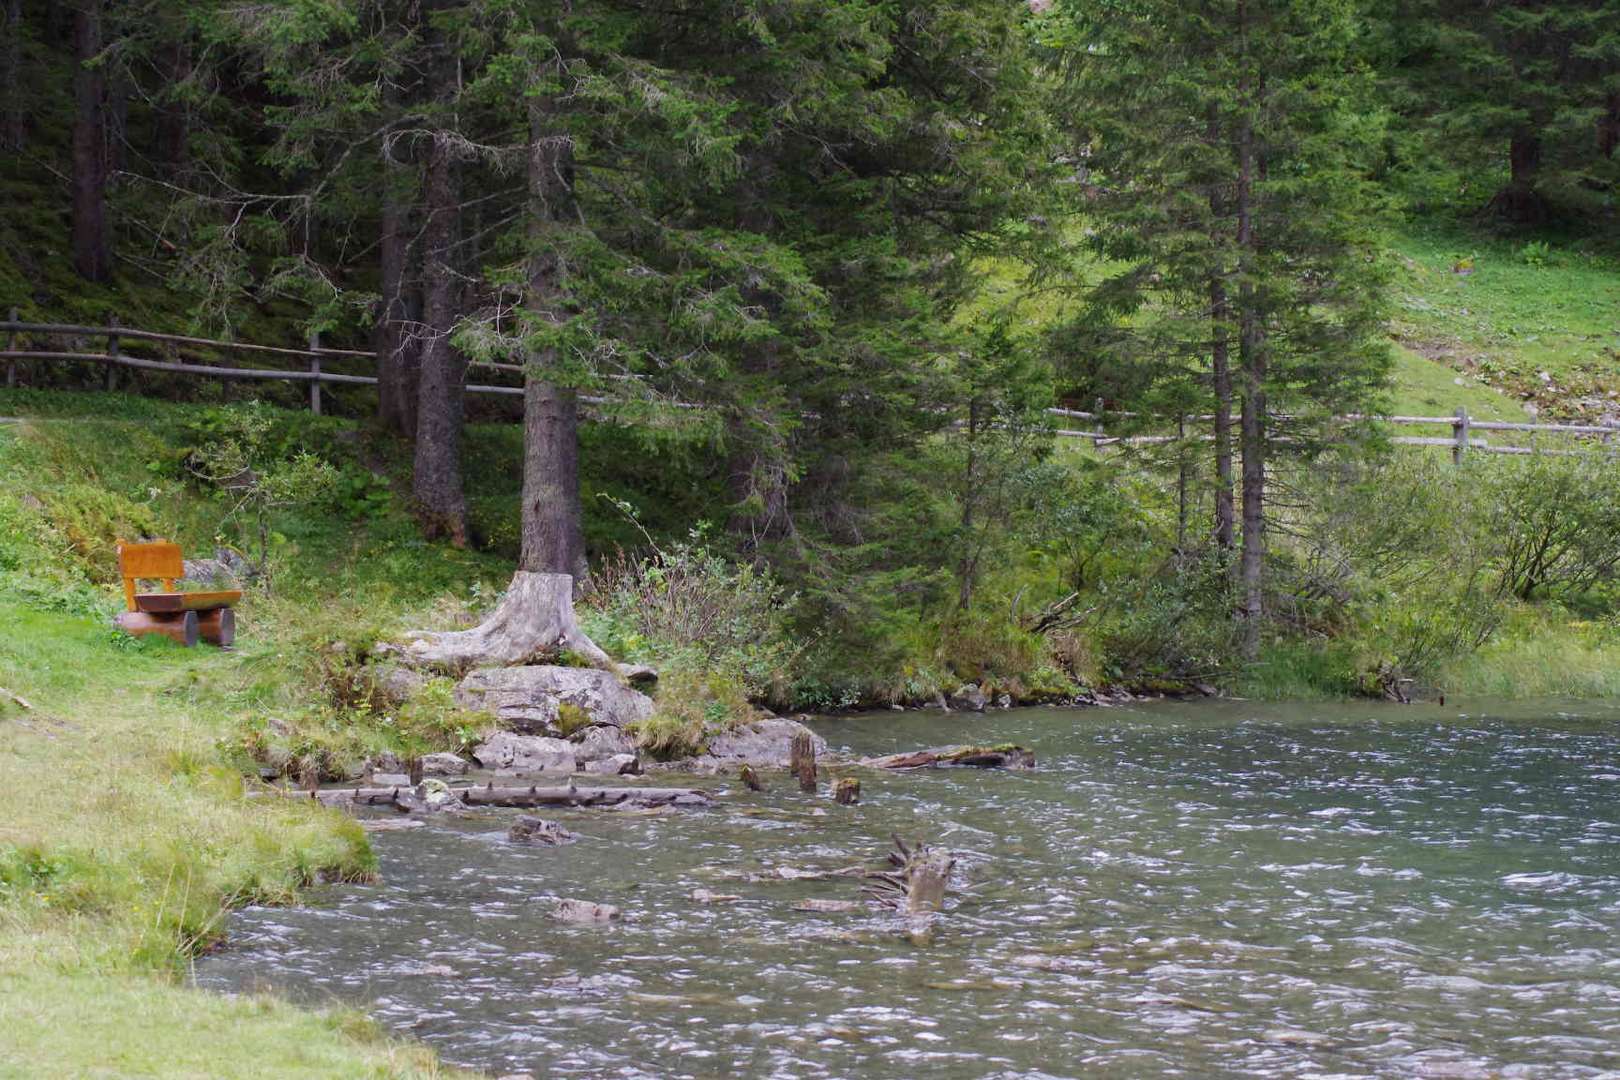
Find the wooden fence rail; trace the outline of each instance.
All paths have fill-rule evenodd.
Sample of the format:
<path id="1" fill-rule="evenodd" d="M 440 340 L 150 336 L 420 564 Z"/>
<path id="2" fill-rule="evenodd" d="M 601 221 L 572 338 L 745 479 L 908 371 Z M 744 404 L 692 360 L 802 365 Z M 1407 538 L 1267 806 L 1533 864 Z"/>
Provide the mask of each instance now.
<path id="1" fill-rule="evenodd" d="M 82 361 L 107 365 L 106 388 L 115 389 L 114 373 L 119 367 L 228 380 L 270 380 L 308 384 L 310 410 L 318 415 L 323 411 L 322 385 L 377 385 L 378 377 L 323 370 L 323 359 L 376 363 L 371 351 L 322 347 L 318 333 L 311 333 L 306 349 L 224 341 L 122 327 L 115 321 L 107 326 L 22 322 L 15 307 L 0 325 L 5 340 L 0 359 L 6 360 L 6 387 L 16 387 L 18 361 Z M 1451 436 L 1392 436 L 1388 441 L 1396 445 L 1451 448 L 1454 461 L 1460 464 L 1469 452 L 1517 455 L 1574 455 L 1591 451 L 1494 444 L 1474 437 L 1474 432 L 1549 433 L 1600 439 L 1603 447 L 1613 452 L 1620 446 L 1620 427 L 1479 420 L 1460 407 L 1450 416 L 1366 416 L 1354 414 L 1339 418 L 1347 421 L 1374 420 L 1397 426 L 1450 426 Z M 303 369 L 229 367 L 174 360 L 178 346 L 301 359 Z M 1053 433 L 1059 437 L 1090 440 L 1095 448 L 1167 445 L 1187 441 L 1213 441 L 1211 435 L 1112 435 L 1105 431 L 1058 427 Z M 108 344 L 102 352 L 18 348 L 18 335 L 105 338 Z M 1102 410 L 1094 411 L 1055 407 L 1045 411 L 1056 419 L 1093 421 L 1100 430 L 1108 420 L 1138 419 L 1139 413 Z M 126 354 L 121 347 L 124 340 L 156 342 L 168 346 L 170 359 L 157 360 Z M 521 396 L 522 386 L 466 384 L 466 393 Z M 479 366 L 510 373 L 522 373 L 522 364 L 488 363 Z M 1213 421 L 1211 414 L 1180 417 L 1177 425 Z M 581 395 L 582 402 L 602 405 L 613 399 Z M 702 407 L 688 402 L 669 402 L 673 407 L 689 409 Z"/>

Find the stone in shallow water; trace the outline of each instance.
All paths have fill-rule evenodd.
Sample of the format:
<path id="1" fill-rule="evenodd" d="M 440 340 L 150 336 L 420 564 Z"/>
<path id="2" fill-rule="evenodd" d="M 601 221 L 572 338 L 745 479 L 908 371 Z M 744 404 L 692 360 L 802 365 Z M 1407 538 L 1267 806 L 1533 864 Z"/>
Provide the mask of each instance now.
<path id="1" fill-rule="evenodd" d="M 577 835 L 558 824 L 533 815 L 520 815 L 508 830 L 508 839 L 513 842 L 538 846 L 558 846 L 571 843 L 578 839 Z"/>
<path id="2" fill-rule="evenodd" d="M 621 917 L 620 909 L 614 906 L 576 899 L 560 898 L 556 901 L 552 916 L 561 921 L 579 925 L 605 925 Z"/>
<path id="3" fill-rule="evenodd" d="M 583 770 L 588 773 L 603 775 L 638 775 L 641 771 L 639 759 L 635 753 L 623 753 L 591 761 L 584 765 Z"/>

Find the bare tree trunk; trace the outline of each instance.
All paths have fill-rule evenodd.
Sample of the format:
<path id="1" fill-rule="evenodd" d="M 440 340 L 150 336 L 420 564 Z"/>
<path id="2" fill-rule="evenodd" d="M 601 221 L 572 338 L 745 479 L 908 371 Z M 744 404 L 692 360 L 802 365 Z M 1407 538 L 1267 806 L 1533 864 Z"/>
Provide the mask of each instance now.
<path id="1" fill-rule="evenodd" d="M 1607 95 L 1605 112 L 1597 125 L 1598 151 L 1606 158 L 1613 159 L 1616 148 L 1620 146 L 1620 92 L 1613 92 Z"/>
<path id="2" fill-rule="evenodd" d="M 418 395 L 418 417 L 413 488 L 426 531 L 430 537 L 445 538 L 459 548 L 468 545 L 469 534 L 460 457 L 463 420 L 465 362 L 449 340 L 458 316 L 456 277 L 451 263 L 459 203 L 450 138 L 442 132 L 434 137 L 427 164 L 425 248 L 425 319 L 428 338 L 423 352 Z"/>
<path id="3" fill-rule="evenodd" d="M 76 65 L 74 79 L 76 106 L 72 135 L 73 244 L 75 267 L 80 276 L 91 281 L 106 281 L 110 276 L 111 267 L 105 215 L 105 124 L 104 113 L 105 77 L 100 67 L 91 65 L 101 52 L 101 0 L 82 0 L 72 13 Z"/>
<path id="4" fill-rule="evenodd" d="M 0 37 L 0 93 L 4 94 L 4 116 L 0 126 L 0 145 L 16 152 L 23 149 L 26 137 L 26 114 L 22 93 L 21 54 L 23 17 L 21 0 L 8 0 L 4 33 Z"/>
<path id="5" fill-rule="evenodd" d="M 526 371 L 524 401 L 524 470 L 520 570 L 569 574 L 582 581 L 586 571 L 578 470 L 578 406 L 576 389 L 551 381 L 559 359 L 555 347 L 542 350 L 530 360 Z M 559 235 L 574 214 L 572 138 L 554 130 L 541 102 L 530 106 L 529 189 L 531 250 L 527 301 L 531 317 L 539 325 L 557 325 L 567 319 L 565 273 Z"/>

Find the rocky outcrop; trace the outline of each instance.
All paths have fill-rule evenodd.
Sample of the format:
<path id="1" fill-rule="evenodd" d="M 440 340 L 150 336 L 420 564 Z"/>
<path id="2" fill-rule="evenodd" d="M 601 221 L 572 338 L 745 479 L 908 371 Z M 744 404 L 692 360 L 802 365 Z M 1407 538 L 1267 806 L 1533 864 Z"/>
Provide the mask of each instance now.
<path id="1" fill-rule="evenodd" d="M 576 760 L 583 765 L 589 765 L 597 761 L 625 755 L 636 756 L 637 747 L 632 737 L 621 728 L 608 725 L 594 725 L 573 734 Z"/>
<path id="2" fill-rule="evenodd" d="M 518 734 L 502 731 L 494 734 L 471 752 L 479 765 L 486 769 L 526 773 L 535 772 L 560 772 L 573 773 L 578 768 L 573 744 L 559 738 Z"/>
<path id="3" fill-rule="evenodd" d="M 525 734 L 558 735 L 558 706 L 565 703 L 583 711 L 591 725 L 621 729 L 652 714 L 652 699 L 624 685 L 613 673 L 604 670 L 548 665 L 528 665 L 516 667 L 477 669 L 466 676 L 456 687 L 455 698 L 461 707 L 493 713 L 506 728 Z"/>
<path id="4" fill-rule="evenodd" d="M 969 683 L 961 686 L 949 696 L 948 703 L 951 708 L 962 711 L 983 712 L 989 702 L 989 697 L 978 684 Z"/>
<path id="5" fill-rule="evenodd" d="M 701 771 L 711 771 L 748 764 L 758 767 L 787 768 L 790 763 L 793 738 L 802 734 L 809 735 L 818 755 L 825 755 L 827 743 L 802 723 L 788 718 L 771 717 L 746 723 L 711 738 L 703 754 L 689 761 L 674 763 L 676 768 L 695 768 Z"/>

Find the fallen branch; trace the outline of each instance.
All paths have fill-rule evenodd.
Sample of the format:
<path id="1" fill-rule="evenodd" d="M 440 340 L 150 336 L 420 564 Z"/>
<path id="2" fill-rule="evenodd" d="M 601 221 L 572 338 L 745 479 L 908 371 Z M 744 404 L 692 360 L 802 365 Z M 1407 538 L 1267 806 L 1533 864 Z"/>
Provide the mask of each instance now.
<path id="1" fill-rule="evenodd" d="M 1034 752 L 1019 745 L 1007 744 L 996 746 L 962 746 L 935 748 L 861 759 L 859 764 L 880 769 L 903 769 L 948 766 L 987 768 L 1025 769 L 1035 767 Z"/>
<path id="2" fill-rule="evenodd" d="M 32 711 L 33 707 L 30 703 L 19 695 L 3 687 L 0 687 L 0 696 L 10 700 L 26 711 Z"/>

